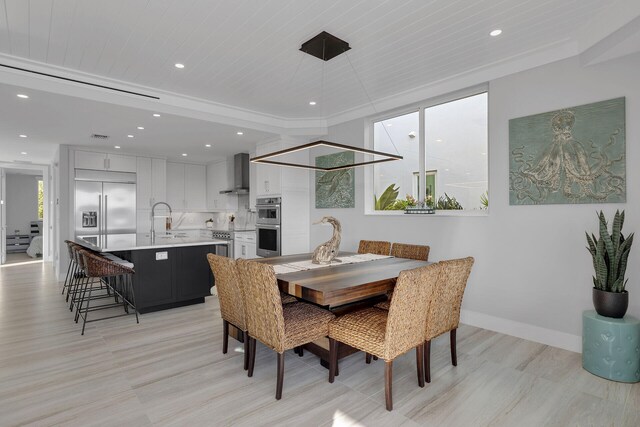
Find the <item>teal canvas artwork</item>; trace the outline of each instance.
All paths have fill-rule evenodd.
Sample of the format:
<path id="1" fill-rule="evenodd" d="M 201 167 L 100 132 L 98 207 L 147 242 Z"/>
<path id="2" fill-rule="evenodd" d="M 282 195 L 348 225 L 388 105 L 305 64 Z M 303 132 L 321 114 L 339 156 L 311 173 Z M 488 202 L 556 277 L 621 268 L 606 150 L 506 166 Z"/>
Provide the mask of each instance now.
<path id="1" fill-rule="evenodd" d="M 625 97 L 509 120 L 509 173 L 510 205 L 609 203 L 622 203 L 626 201 L 625 101 Z"/>
<path id="2" fill-rule="evenodd" d="M 355 177 L 353 168 L 349 168 L 332 171 L 316 171 L 315 176 L 315 190 L 316 208 L 355 208 Z M 354 152 L 346 151 L 327 155 L 319 156 L 315 159 L 316 166 L 323 167 L 333 167 L 349 165 L 354 163 L 355 156 Z"/>

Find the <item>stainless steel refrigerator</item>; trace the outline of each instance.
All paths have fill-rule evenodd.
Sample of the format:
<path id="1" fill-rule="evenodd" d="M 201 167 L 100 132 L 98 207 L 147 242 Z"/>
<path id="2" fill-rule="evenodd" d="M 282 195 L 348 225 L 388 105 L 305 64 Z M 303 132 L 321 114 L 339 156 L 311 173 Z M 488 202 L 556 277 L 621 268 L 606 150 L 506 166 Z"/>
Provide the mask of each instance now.
<path id="1" fill-rule="evenodd" d="M 81 236 L 103 234 L 119 234 L 136 233 L 136 173 L 131 173 L 85 170 L 76 169 L 75 174 L 75 236 Z"/>

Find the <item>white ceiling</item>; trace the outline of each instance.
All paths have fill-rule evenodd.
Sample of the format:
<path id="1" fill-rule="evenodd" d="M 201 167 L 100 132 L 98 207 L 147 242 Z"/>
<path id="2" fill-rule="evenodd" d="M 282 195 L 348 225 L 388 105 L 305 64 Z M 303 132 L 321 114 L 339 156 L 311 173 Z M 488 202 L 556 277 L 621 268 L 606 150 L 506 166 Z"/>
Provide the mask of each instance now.
<path id="1" fill-rule="evenodd" d="M 326 133 L 326 125 L 373 113 L 371 108 L 363 109 L 372 99 L 380 109 L 394 108 L 441 94 L 430 93 L 430 87 L 458 89 L 527 68 L 586 52 L 585 64 L 639 49 L 634 44 L 640 29 L 640 3 L 636 0 L 147 0 L 0 0 L 0 63 L 161 96 L 159 100 L 151 100 L 34 75 L 0 67 L 0 161 L 50 162 L 57 143 L 114 150 L 116 144 L 122 151 L 189 161 L 205 162 L 253 148 L 256 142 L 279 134 L 302 135 L 308 138 Z M 350 43 L 352 50 L 326 63 L 299 51 L 300 44 L 324 29 Z M 91 133 L 111 135 L 107 142 L 89 139 Z M 32 98 L 25 101 L 15 97 L 16 93 L 27 91 Z M 504 33 L 492 38 L 488 33 L 499 27 Z M 157 120 L 150 115 L 158 110 L 163 116 Z M 178 61 L 186 66 L 181 71 L 173 66 Z M 319 105 L 309 106 L 311 99 Z"/>
<path id="2" fill-rule="evenodd" d="M 29 161 L 35 163 L 48 163 L 54 156 L 57 143 L 137 154 L 153 155 L 181 161 L 202 163 L 241 152 L 247 152 L 254 147 L 257 141 L 271 137 L 275 134 L 162 113 L 160 118 L 152 117 L 152 111 L 120 106 L 8 85 L 0 84 L 0 161 Z M 111 136 L 106 141 L 89 138 L 94 133 Z M 29 94 L 29 99 L 19 99 L 17 93 Z M 238 130 L 244 132 L 242 136 L 237 135 Z M 143 126 L 145 130 L 138 130 L 137 126 Z M 116 150 L 114 145 L 119 145 L 122 149 Z M 20 138 L 22 133 L 28 138 Z M 130 133 L 135 138 L 127 138 Z M 204 144 L 212 144 L 210 149 Z M 181 153 L 188 153 L 186 158 Z"/>
<path id="3" fill-rule="evenodd" d="M 0 52 L 48 64 L 287 118 L 326 117 L 366 104 L 369 100 L 351 67 L 351 62 L 371 99 L 379 99 L 551 45 L 570 41 L 612 4 L 611 0 L 253 0 L 238 1 L 182 0 L 64 0 L 0 0 Z M 298 51 L 300 44 L 323 29 L 349 42 L 353 50 L 326 63 Z M 487 34 L 495 28 L 502 28 L 503 35 L 493 38 Z M 187 65 L 182 71 L 173 67 L 176 61 Z M 312 99 L 319 103 L 314 108 L 307 105 Z"/>

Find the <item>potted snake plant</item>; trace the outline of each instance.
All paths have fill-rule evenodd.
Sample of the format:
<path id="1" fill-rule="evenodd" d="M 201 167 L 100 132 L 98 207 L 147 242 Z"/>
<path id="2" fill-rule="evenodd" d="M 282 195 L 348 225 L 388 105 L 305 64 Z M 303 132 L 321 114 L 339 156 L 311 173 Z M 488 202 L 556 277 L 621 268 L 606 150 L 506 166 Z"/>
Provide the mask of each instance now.
<path id="1" fill-rule="evenodd" d="M 588 244 L 587 248 L 592 256 L 595 273 L 593 280 L 593 301 L 596 312 L 603 316 L 615 318 L 622 318 L 625 314 L 628 307 L 628 293 L 626 287 L 625 273 L 634 234 L 632 233 L 625 238 L 621 232 L 624 221 L 624 212 L 616 211 L 612 225 L 612 233 L 608 232 L 608 224 L 602 211 L 598 214 L 599 222 L 599 239 L 594 235 L 586 234 Z"/>

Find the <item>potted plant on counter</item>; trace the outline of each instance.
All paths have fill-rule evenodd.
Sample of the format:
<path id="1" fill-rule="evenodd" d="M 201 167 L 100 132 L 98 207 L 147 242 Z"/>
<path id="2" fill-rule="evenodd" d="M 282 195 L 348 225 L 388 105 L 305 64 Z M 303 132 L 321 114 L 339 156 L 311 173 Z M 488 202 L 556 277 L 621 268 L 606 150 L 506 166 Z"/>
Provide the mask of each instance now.
<path id="1" fill-rule="evenodd" d="M 600 315 L 615 318 L 621 318 L 625 315 L 628 305 L 628 293 L 625 289 L 626 285 L 625 275 L 629 254 L 633 240 L 633 232 L 625 238 L 622 234 L 625 212 L 616 211 L 613 222 L 611 235 L 608 231 L 608 225 L 602 210 L 599 214 L 599 240 L 594 234 L 590 235 L 586 233 L 588 249 L 592 256 L 595 273 L 593 280 L 594 285 L 593 292 L 593 301 L 596 312 Z"/>

